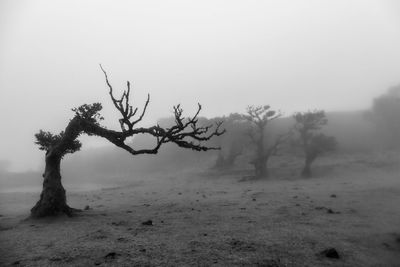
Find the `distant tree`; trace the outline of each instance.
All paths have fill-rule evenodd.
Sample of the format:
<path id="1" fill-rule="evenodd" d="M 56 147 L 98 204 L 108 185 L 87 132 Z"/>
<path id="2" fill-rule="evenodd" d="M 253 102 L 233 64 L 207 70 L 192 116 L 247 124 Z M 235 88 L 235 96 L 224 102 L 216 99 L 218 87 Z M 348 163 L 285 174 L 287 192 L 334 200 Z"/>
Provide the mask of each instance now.
<path id="1" fill-rule="evenodd" d="M 66 194 L 61 182 L 60 165 L 62 159 L 66 154 L 78 151 L 81 147 L 81 143 L 77 138 L 82 134 L 86 134 L 90 136 L 99 136 L 104 138 L 133 155 L 146 154 L 156 154 L 161 146 L 166 143 L 174 143 L 180 147 L 191 149 L 197 151 L 205 151 L 217 148 L 204 145 L 203 142 L 209 140 L 213 137 L 222 135 L 225 130 L 220 130 L 221 122 L 216 123 L 214 130 L 212 130 L 213 125 L 203 126 L 198 126 L 198 115 L 201 109 L 201 104 L 198 105 L 198 110 L 192 118 L 187 118 L 183 117 L 183 111 L 179 104 L 173 107 L 174 111 L 175 124 L 171 127 L 165 128 L 156 125 L 149 127 L 137 127 L 136 125 L 143 119 L 150 100 L 149 94 L 142 111 L 138 114 L 138 108 L 134 108 L 130 103 L 130 94 L 131 90 L 129 80 L 127 83 L 127 90 L 125 90 L 120 98 L 116 98 L 106 72 L 101 68 L 105 76 L 106 83 L 109 89 L 109 94 L 114 106 L 119 112 L 121 116 L 119 120 L 121 130 L 111 130 L 99 125 L 103 118 L 100 114 L 102 107 L 101 103 L 86 104 L 74 109 L 75 115 L 68 124 L 65 130 L 58 134 L 54 134 L 40 130 L 35 136 L 36 142 L 40 149 L 46 151 L 43 187 L 39 200 L 31 210 L 31 217 L 40 217 L 56 215 L 61 213 L 65 213 L 69 216 L 76 210 L 68 206 L 66 200 Z M 154 137 L 156 143 L 153 148 L 143 149 L 134 149 L 126 143 L 127 139 L 138 134 L 146 134 Z"/>
<path id="2" fill-rule="evenodd" d="M 273 142 L 269 142 L 266 139 L 266 128 L 268 123 L 280 117 L 282 113 L 272 110 L 270 110 L 270 106 L 267 105 L 263 106 L 249 106 L 247 109 L 247 113 L 242 116 L 251 123 L 251 127 L 248 133 L 251 142 L 255 148 L 255 152 L 253 158 L 250 163 L 254 165 L 256 178 L 265 178 L 269 176 L 267 165 L 268 161 L 270 157 L 277 154 L 280 145 L 286 141 L 289 135 L 285 134 L 278 135 Z"/>
<path id="3" fill-rule="evenodd" d="M 374 99 L 372 109 L 368 114 L 370 119 L 374 122 L 377 127 L 380 138 L 383 141 L 387 147 L 394 148 L 400 148 L 400 85 L 387 89 L 389 90 L 386 93 Z"/>
<path id="4" fill-rule="evenodd" d="M 214 140 L 218 142 L 217 145 L 221 148 L 218 153 L 216 161 L 214 167 L 216 169 L 228 169 L 234 166 L 236 158 L 242 154 L 244 150 L 246 141 L 246 134 L 248 126 L 248 122 L 242 118 L 244 117 L 237 113 L 233 113 L 226 117 L 218 118 L 214 119 L 218 121 L 224 120 L 224 127 L 227 131 L 224 135 Z"/>
<path id="5" fill-rule="evenodd" d="M 325 112 L 321 110 L 317 111 L 299 112 L 292 115 L 296 122 L 294 130 L 295 129 L 299 136 L 297 140 L 301 146 L 305 156 L 305 164 L 301 174 L 304 177 L 312 177 L 311 165 L 315 160 L 319 156 L 324 153 L 329 151 L 333 151 L 336 147 L 337 143 L 334 137 L 328 136 L 318 132 L 328 121 L 325 115 Z"/>
<path id="6" fill-rule="evenodd" d="M 232 143 L 228 145 L 224 151 L 221 149 L 218 154 L 216 162 L 214 167 L 217 169 L 228 169 L 234 166 L 235 161 L 237 157 L 241 155 L 243 151 L 243 144 L 239 143 L 233 143 L 232 141 Z"/>

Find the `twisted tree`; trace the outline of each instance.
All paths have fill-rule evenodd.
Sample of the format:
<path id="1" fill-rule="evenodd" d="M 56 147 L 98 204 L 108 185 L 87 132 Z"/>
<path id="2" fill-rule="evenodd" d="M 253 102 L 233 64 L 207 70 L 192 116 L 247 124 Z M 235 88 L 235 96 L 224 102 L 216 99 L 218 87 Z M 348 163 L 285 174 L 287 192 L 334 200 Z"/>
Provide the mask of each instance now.
<path id="1" fill-rule="evenodd" d="M 318 132 L 328 121 L 323 110 L 316 110 L 318 111 L 299 112 L 294 114 L 293 117 L 296 121 L 295 128 L 299 136 L 298 141 L 302 148 L 305 156 L 305 160 L 304 167 L 301 173 L 302 177 L 312 177 L 311 164 L 315 161 L 317 157 L 326 152 L 332 151 L 336 148 L 337 144 L 335 137 L 327 136 Z"/>
<path id="2" fill-rule="evenodd" d="M 193 117 L 183 118 L 183 111 L 179 104 L 173 107 L 175 121 L 174 125 L 168 128 L 163 128 L 158 125 L 147 127 L 137 127 L 137 124 L 143 119 L 150 101 L 150 97 L 148 94 L 143 110 L 138 113 L 138 108 L 134 108 L 130 103 L 131 89 L 129 81 L 127 83 L 127 89 L 123 91 L 121 98 L 116 98 L 114 94 L 113 88 L 104 69 L 100 66 L 104 74 L 110 97 L 114 106 L 119 112 L 121 116 L 119 120 L 121 130 L 111 130 L 101 126 L 100 122 L 104 119 L 100 114 L 103 106 L 99 103 L 81 105 L 80 107 L 72 109 L 75 114 L 68 124 L 64 131 L 58 134 L 54 134 L 40 130 L 35 136 L 37 145 L 39 145 L 39 149 L 46 151 L 43 187 L 39 200 L 31 210 L 31 217 L 37 217 L 52 216 L 64 213 L 70 216 L 77 210 L 72 208 L 67 205 L 65 190 L 61 182 L 60 165 L 62 158 L 67 154 L 79 151 L 82 145 L 78 139 L 81 134 L 93 135 L 102 137 L 133 155 L 146 154 L 156 154 L 163 144 L 171 142 L 181 147 L 198 151 L 205 151 L 220 148 L 208 146 L 202 143 L 209 140 L 213 137 L 222 135 L 225 131 L 220 129 L 222 122 L 217 122 L 215 125 L 199 126 L 198 121 L 198 116 L 202 106 L 199 103 L 197 111 Z M 128 138 L 139 134 L 147 134 L 155 138 L 156 143 L 153 148 L 143 149 L 135 149 L 126 143 Z"/>
<path id="3" fill-rule="evenodd" d="M 255 171 L 255 177 L 258 178 L 268 177 L 269 173 L 268 172 L 267 164 L 270 157 L 277 154 L 278 150 L 282 143 L 286 141 L 290 134 L 281 134 L 277 136 L 273 142 L 266 142 L 266 127 L 269 122 L 278 118 L 281 116 L 281 113 L 273 110 L 270 110 L 270 106 L 266 105 L 264 106 L 249 106 L 247 109 L 247 114 L 243 115 L 244 118 L 249 121 L 252 125 L 249 132 L 249 135 L 251 142 L 255 147 L 255 153 L 253 158 L 250 163 L 254 165 Z"/>

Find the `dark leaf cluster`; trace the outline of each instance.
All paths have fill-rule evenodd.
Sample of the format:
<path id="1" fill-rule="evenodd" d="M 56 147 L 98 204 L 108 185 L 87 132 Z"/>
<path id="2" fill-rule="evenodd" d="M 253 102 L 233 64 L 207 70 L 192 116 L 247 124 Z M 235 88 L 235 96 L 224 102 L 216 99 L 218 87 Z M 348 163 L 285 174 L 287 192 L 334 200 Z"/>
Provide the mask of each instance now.
<path id="1" fill-rule="evenodd" d="M 93 123 L 99 125 L 99 121 L 104 120 L 104 119 L 99 112 L 103 109 L 101 103 L 94 103 L 92 104 L 84 104 L 76 108 L 73 108 L 72 111 L 75 112 L 76 116 L 88 122 Z"/>
<path id="2" fill-rule="evenodd" d="M 298 132 L 299 137 L 297 141 L 303 148 L 306 154 L 307 155 L 313 158 L 322 153 L 332 151 L 336 148 L 337 144 L 336 139 L 333 137 L 324 135 L 323 133 L 318 132 L 328 121 L 325 114 L 324 110 L 313 110 L 315 111 L 299 112 L 294 114 L 293 117 L 296 122 L 294 129 Z"/>
<path id="3" fill-rule="evenodd" d="M 269 105 L 266 105 L 262 106 L 248 106 L 246 110 L 247 114 L 243 115 L 244 118 L 249 121 L 253 123 L 259 127 L 265 127 L 269 120 L 270 121 L 279 118 L 281 115 L 281 113 L 277 111 L 271 110 Z"/>
<path id="4" fill-rule="evenodd" d="M 294 114 L 293 117 L 295 119 L 296 123 L 296 128 L 300 131 L 304 131 L 304 130 L 308 131 L 317 130 L 321 128 L 323 126 L 327 124 L 327 121 L 324 110 L 314 110 L 316 111 L 299 112 Z"/>
<path id="5" fill-rule="evenodd" d="M 35 138 L 36 138 L 35 144 L 39 145 L 39 149 L 41 150 L 48 151 L 53 147 L 60 143 L 60 142 L 65 136 L 65 135 L 64 131 L 60 132 L 60 134 L 56 135 L 52 134 L 51 132 L 40 130 L 39 133 L 35 134 Z M 71 153 L 75 153 L 73 152 L 79 151 L 82 145 L 79 141 L 80 140 L 73 140 L 73 141 L 69 143 L 66 150 L 63 154 Z"/>

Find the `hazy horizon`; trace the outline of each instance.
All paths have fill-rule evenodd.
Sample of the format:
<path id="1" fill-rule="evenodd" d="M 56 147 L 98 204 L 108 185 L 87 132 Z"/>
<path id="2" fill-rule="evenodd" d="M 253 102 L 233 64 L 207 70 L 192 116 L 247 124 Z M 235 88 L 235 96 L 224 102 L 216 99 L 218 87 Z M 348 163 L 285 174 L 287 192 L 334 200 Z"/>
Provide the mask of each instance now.
<path id="1" fill-rule="evenodd" d="M 102 102 L 106 126 L 118 128 L 117 114 L 113 109 L 99 63 L 107 70 L 115 90 L 123 90 L 127 79 L 134 85 L 134 104 L 142 108 L 148 92 L 151 96 L 151 101 L 143 125 L 153 124 L 158 118 L 172 116 L 172 106 L 181 103 L 187 116 L 194 112 L 199 101 L 203 106 L 201 116 L 210 117 L 226 115 L 233 112 L 244 112 L 246 106 L 268 104 L 288 115 L 296 111 L 323 109 L 327 111 L 351 111 L 369 109 L 374 97 L 381 95 L 390 87 L 400 83 L 400 3 L 394 0 L 378 1 L 192 1 L 20 1 L 2 0 L 0 5 L 0 117 L 2 124 L 0 166 L 9 164 L 8 169 L 21 171 L 36 169 L 42 164 L 44 153 L 34 145 L 34 134 L 40 129 L 58 132 L 64 129 L 73 114 L 70 109 L 85 103 Z M 84 138 L 83 147 L 92 147 L 99 144 L 98 138 Z"/>

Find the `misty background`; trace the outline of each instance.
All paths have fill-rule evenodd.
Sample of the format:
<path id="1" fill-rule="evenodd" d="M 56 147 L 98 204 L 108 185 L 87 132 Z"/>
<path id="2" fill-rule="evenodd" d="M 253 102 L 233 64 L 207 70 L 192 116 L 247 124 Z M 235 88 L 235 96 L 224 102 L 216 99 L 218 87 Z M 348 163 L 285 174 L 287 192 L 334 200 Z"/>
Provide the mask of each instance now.
<path id="1" fill-rule="evenodd" d="M 186 115 L 194 114 L 198 101 L 204 106 L 201 115 L 208 118 L 226 116 L 235 112 L 243 113 L 247 105 L 270 105 L 290 117 L 294 111 L 325 109 L 330 120 L 327 131 L 336 137 L 343 148 L 361 150 L 369 146 L 373 150 L 377 139 L 371 122 L 365 114 L 372 107 L 373 99 L 385 93 L 387 89 L 400 83 L 400 5 L 398 1 L 237 1 L 21 1 L 1 0 L 0 5 L 0 119 L 1 123 L 0 154 L 0 176 L 24 178 L 39 186 L 45 153 L 34 146 L 34 134 L 40 129 L 58 132 L 64 129 L 73 114 L 71 109 L 84 103 L 102 102 L 105 126 L 118 129 L 118 114 L 113 108 L 99 63 L 105 67 L 115 90 L 123 90 L 127 79 L 134 85 L 134 104 L 142 108 L 148 92 L 152 99 L 142 125 L 149 125 L 172 115 L 172 106 L 181 102 Z M 167 146 L 161 151 L 159 160 L 152 156 L 130 156 L 97 137 L 82 136 L 83 151 L 66 157 L 63 176 L 88 177 L 101 173 L 105 180 L 122 170 L 126 173 L 138 172 L 156 161 L 160 170 L 167 167 L 176 169 L 187 164 L 210 164 L 206 153 L 196 155 Z"/>

